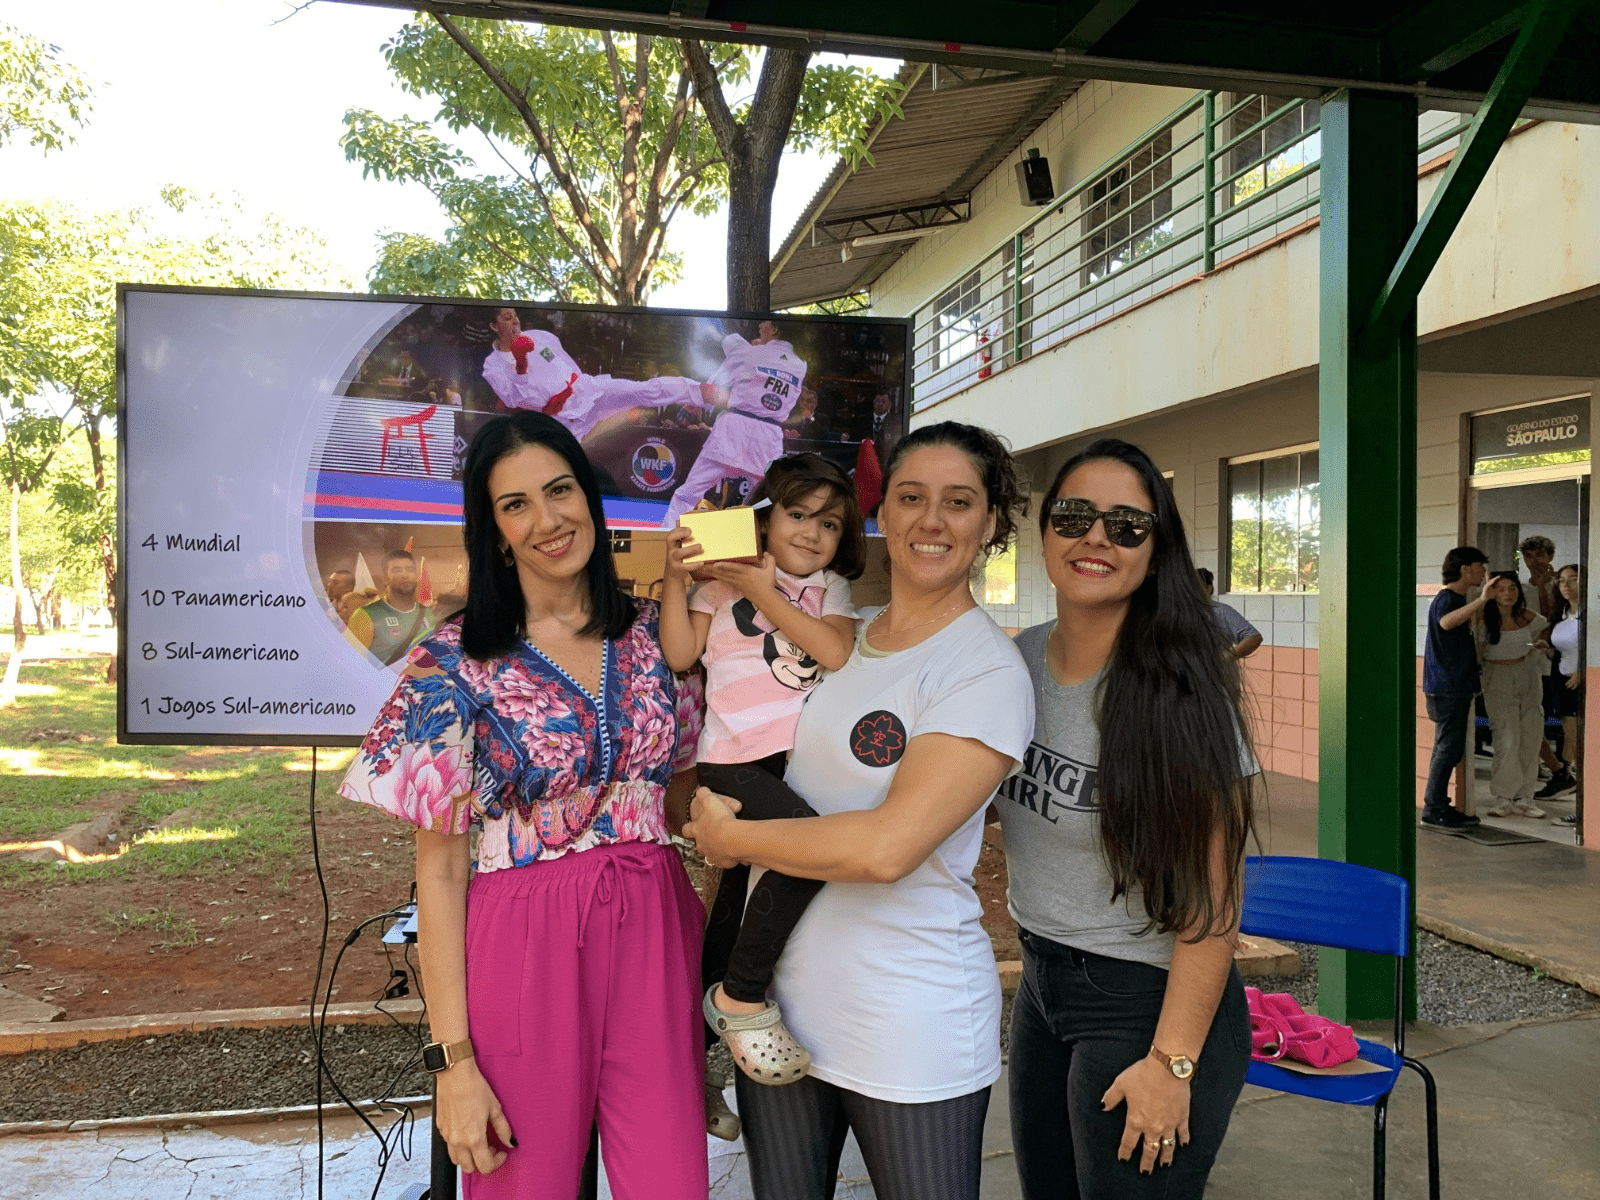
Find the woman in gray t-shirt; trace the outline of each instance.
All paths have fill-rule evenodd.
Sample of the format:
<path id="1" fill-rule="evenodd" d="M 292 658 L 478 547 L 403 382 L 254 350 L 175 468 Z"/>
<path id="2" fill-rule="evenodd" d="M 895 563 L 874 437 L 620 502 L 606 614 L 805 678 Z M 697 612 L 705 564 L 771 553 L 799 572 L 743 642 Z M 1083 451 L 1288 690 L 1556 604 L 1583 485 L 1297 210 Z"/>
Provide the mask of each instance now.
<path id="1" fill-rule="evenodd" d="M 1036 686 L 1036 725 L 1021 773 L 1005 781 L 997 797 L 1005 833 L 1011 911 L 1020 928 L 1025 970 L 1013 1012 L 1009 1078 L 1013 1144 L 1025 1198 L 1200 1197 L 1249 1064 L 1250 1030 L 1242 984 L 1233 967 L 1244 851 L 1252 827 L 1250 777 L 1256 772 L 1240 707 L 1238 667 L 1198 586 L 1180 515 L 1165 481 L 1143 450 L 1116 439 L 1101 439 L 1065 463 L 1040 514 L 1045 566 L 1056 591 L 1057 618 L 1015 638 Z"/>

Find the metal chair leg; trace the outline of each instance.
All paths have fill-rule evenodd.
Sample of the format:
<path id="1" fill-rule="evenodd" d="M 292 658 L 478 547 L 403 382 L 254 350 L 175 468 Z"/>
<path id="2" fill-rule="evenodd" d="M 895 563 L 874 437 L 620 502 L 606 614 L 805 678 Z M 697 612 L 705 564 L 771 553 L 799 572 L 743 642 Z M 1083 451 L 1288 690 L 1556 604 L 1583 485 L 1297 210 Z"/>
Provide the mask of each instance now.
<path id="1" fill-rule="evenodd" d="M 457 1200 L 457 1180 L 456 1167 L 450 1158 L 447 1144 L 435 1125 L 433 1125 L 430 1142 L 430 1187 L 427 1195 L 429 1200 Z"/>
<path id="2" fill-rule="evenodd" d="M 1440 1200 L 1440 1176 L 1437 1105 L 1437 1087 L 1431 1072 L 1419 1061 L 1409 1058 L 1403 1058 L 1404 1065 L 1416 1071 L 1423 1081 L 1425 1092 L 1425 1108 L 1430 1200 Z"/>
<path id="3" fill-rule="evenodd" d="M 1374 1163 L 1373 1192 L 1374 1200 L 1384 1200 L 1386 1192 L 1386 1119 L 1388 1096 L 1378 1098 L 1374 1106 Z"/>

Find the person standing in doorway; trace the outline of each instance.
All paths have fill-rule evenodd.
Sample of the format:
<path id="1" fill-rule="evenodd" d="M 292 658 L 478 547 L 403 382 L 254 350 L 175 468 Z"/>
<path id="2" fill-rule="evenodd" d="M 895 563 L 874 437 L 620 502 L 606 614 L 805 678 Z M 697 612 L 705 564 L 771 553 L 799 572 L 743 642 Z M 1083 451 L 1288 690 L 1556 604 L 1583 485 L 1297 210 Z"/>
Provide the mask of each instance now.
<path id="1" fill-rule="evenodd" d="M 1541 535 L 1531 535 L 1521 540 L 1518 548 L 1521 561 L 1527 570 L 1526 586 L 1531 607 L 1548 621 L 1555 621 L 1562 604 L 1558 588 L 1557 572 L 1552 568 L 1556 547 L 1551 538 Z"/>
<path id="2" fill-rule="evenodd" d="M 1523 816 L 1543 819 L 1547 814 L 1533 802 L 1544 723 L 1542 682 L 1548 657 L 1539 645 L 1547 624 L 1544 618 L 1526 604 L 1521 581 L 1514 572 L 1497 572 L 1491 575 L 1483 594 L 1488 598 L 1479 625 L 1483 662 L 1483 693 L 1493 735 L 1494 755 L 1491 789 L 1496 802 L 1487 812 L 1491 817 Z"/>
<path id="3" fill-rule="evenodd" d="M 1464 756 L 1474 697 L 1479 687 L 1479 668 L 1471 621 L 1486 607 L 1486 594 L 1470 600 L 1467 595 L 1485 581 L 1487 556 L 1475 546 L 1458 546 L 1447 552 L 1441 568 L 1443 587 L 1430 605 L 1424 659 L 1423 686 L 1428 714 L 1436 729 L 1424 797 L 1422 824 L 1443 829 L 1457 829 L 1478 825 L 1480 820 L 1450 806 L 1448 791 L 1450 777 Z"/>
<path id="4" fill-rule="evenodd" d="M 358 609 L 351 618 L 346 629 L 347 635 L 385 666 L 395 662 L 423 635 L 432 628 L 431 610 L 418 601 L 418 571 L 415 557 L 405 549 L 387 552 L 384 561 L 385 595 Z"/>
<path id="5" fill-rule="evenodd" d="M 1563 608 L 1547 639 L 1558 656 L 1545 683 L 1547 714 L 1560 717 L 1563 728 L 1563 745 L 1577 771 L 1582 769 L 1585 658 L 1584 611 L 1580 565 L 1568 564 L 1556 574 Z M 1577 780 L 1573 770 L 1566 769 L 1535 796 L 1536 800 L 1556 799 L 1577 794 Z M 1578 819 L 1576 812 L 1557 818 L 1557 824 L 1575 827 Z"/>
<path id="6" fill-rule="evenodd" d="M 1531 535 L 1522 539 L 1518 548 L 1521 561 L 1527 570 L 1526 593 L 1529 605 L 1552 625 L 1559 619 L 1563 610 L 1563 603 L 1558 584 L 1558 573 L 1552 568 L 1556 547 L 1552 539 L 1543 535 Z M 1568 785 L 1571 779 L 1570 766 L 1557 755 L 1551 740 L 1541 737 L 1539 755 L 1542 767 L 1549 773 L 1551 784 L 1559 789 Z M 1544 658 L 1540 663 L 1547 685 L 1551 675 L 1550 660 Z"/>

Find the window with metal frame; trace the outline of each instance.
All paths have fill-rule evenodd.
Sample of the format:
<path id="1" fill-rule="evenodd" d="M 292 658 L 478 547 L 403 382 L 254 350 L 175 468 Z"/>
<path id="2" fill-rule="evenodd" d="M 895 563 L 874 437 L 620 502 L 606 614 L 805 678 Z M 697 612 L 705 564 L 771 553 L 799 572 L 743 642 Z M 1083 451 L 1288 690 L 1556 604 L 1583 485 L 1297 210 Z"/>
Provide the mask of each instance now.
<path id="1" fill-rule="evenodd" d="M 937 334 L 934 358 L 934 369 L 942 369 L 974 354 L 977 348 L 978 316 L 981 295 L 979 270 L 975 269 L 942 294 L 935 303 Z"/>
<path id="2" fill-rule="evenodd" d="M 1172 127 L 1164 128 L 1089 186 L 1081 197 L 1086 235 L 1079 286 L 1088 286 L 1165 245 L 1172 238 L 1172 190 L 1166 186 L 1172 179 Z"/>
<path id="3" fill-rule="evenodd" d="M 1219 134 L 1226 149 L 1227 182 L 1220 190 L 1219 200 L 1224 209 L 1247 203 L 1254 196 L 1320 160 L 1320 103 L 1314 100 L 1225 92 L 1218 93 L 1216 108 L 1223 114 Z"/>
<path id="4" fill-rule="evenodd" d="M 1227 527 L 1223 543 L 1227 550 L 1226 591 L 1249 593 L 1314 593 L 1319 591 L 1320 501 L 1317 446 L 1309 445 L 1283 451 L 1231 460 L 1226 465 Z"/>

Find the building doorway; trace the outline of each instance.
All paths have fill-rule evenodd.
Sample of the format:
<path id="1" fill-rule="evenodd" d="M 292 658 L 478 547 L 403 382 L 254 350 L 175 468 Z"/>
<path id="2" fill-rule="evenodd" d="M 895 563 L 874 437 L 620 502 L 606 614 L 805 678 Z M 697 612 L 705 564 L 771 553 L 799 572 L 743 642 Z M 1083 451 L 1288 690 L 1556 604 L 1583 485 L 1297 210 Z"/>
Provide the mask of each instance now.
<path id="1" fill-rule="evenodd" d="M 1512 571 L 1523 581 L 1527 606 L 1541 608 L 1539 590 L 1531 586 L 1529 566 L 1520 548 L 1531 540 L 1546 539 L 1553 547 L 1552 570 L 1576 563 L 1584 585 L 1580 600 L 1594 592 L 1588 584 L 1590 485 L 1587 397 L 1577 397 L 1472 417 L 1473 460 L 1465 516 L 1467 540 L 1487 553 L 1490 572 Z M 1482 697 L 1476 708 L 1478 733 L 1466 780 L 1476 813 L 1488 824 L 1563 843 L 1582 845 L 1583 798 L 1581 774 L 1576 792 L 1538 797 L 1537 808 L 1549 815 L 1542 819 L 1527 816 L 1491 817 L 1486 814 L 1497 803 L 1490 786 L 1494 752 Z M 1545 727 L 1547 745 L 1569 763 L 1581 753 L 1582 723 L 1563 722 L 1557 710 L 1547 705 Z M 1542 789 L 1555 758 L 1546 752 L 1539 782 Z M 1546 592 L 1546 602 L 1559 599 Z"/>

